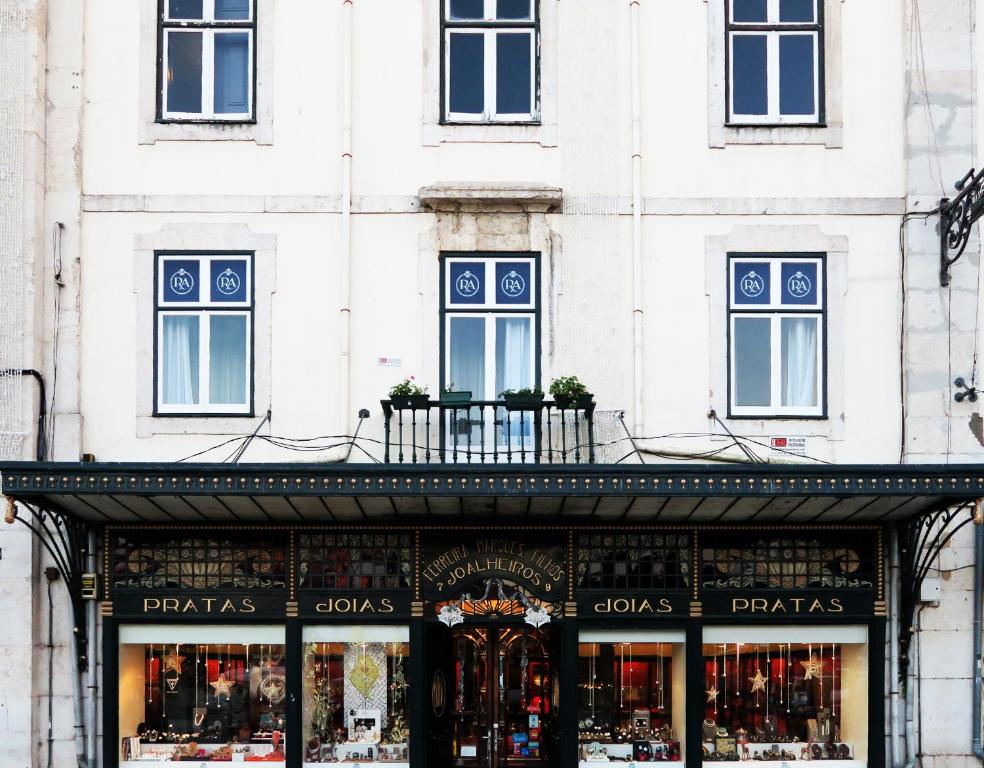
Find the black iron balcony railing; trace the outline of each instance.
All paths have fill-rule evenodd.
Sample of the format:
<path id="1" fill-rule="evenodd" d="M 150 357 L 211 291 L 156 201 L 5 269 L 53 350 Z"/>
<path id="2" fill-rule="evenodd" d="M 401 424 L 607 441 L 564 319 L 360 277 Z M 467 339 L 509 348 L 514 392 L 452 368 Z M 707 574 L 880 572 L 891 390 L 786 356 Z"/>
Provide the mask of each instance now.
<path id="1" fill-rule="evenodd" d="M 381 401 L 385 422 L 384 463 L 595 463 L 593 416 L 595 407 L 593 400 L 559 404 L 548 400 L 519 405 L 505 400 L 475 400 L 459 403 L 448 403 L 422 397 L 398 397 Z"/>

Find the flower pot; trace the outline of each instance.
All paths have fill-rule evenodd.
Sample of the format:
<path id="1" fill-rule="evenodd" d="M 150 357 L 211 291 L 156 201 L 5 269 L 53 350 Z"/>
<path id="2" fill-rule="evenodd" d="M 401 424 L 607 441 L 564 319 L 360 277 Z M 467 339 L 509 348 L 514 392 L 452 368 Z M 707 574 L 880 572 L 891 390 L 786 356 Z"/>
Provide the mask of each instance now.
<path id="1" fill-rule="evenodd" d="M 542 405 L 544 397 L 543 393 L 537 393 L 535 394 L 507 394 L 503 396 L 507 411 L 527 411 L 539 409 Z"/>
<path id="2" fill-rule="evenodd" d="M 465 405 L 471 402 L 472 398 L 472 391 L 454 391 L 452 392 L 444 392 L 440 394 L 440 403 L 444 405 Z"/>
<path id="3" fill-rule="evenodd" d="M 582 409 L 586 409 L 594 403 L 593 394 L 591 393 L 584 393 L 577 396 L 576 403 L 577 408 Z"/>
<path id="4" fill-rule="evenodd" d="M 557 408 L 562 409 L 569 409 L 573 404 L 575 399 L 571 396 L 567 394 L 559 394 L 554 396 L 554 403 Z"/>
<path id="5" fill-rule="evenodd" d="M 418 395 L 390 395 L 392 407 L 396 410 L 420 410 L 429 408 L 430 397 L 426 394 Z"/>

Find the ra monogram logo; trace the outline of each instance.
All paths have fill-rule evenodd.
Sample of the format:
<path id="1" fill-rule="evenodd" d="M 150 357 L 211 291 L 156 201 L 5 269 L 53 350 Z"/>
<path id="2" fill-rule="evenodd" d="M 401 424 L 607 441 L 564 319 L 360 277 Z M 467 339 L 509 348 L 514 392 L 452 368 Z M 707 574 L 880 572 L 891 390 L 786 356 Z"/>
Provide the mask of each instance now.
<path id="1" fill-rule="evenodd" d="M 749 298 L 755 298 L 761 295 L 764 290 L 764 279 L 754 271 L 750 271 L 742 277 L 739 284 L 739 288 L 742 294 Z"/>
<path id="2" fill-rule="evenodd" d="M 808 296 L 812 289 L 812 282 L 802 271 L 798 271 L 787 280 L 787 289 L 790 295 L 795 298 L 804 298 Z"/>
<path id="3" fill-rule="evenodd" d="M 457 278 L 455 286 L 457 294 L 465 298 L 470 298 L 476 295 L 479 291 L 480 283 L 478 277 L 467 270 Z"/>
<path id="4" fill-rule="evenodd" d="M 515 270 L 512 270 L 504 276 L 500 283 L 501 289 L 505 295 L 511 298 L 518 298 L 525 292 L 526 286 L 524 278 Z"/>
<path id="5" fill-rule="evenodd" d="M 216 277 L 216 287 L 219 292 L 226 296 L 233 295 L 239 291 L 241 283 L 238 276 L 231 268 L 227 268 Z"/>
<path id="6" fill-rule="evenodd" d="M 178 295 L 187 295 L 192 291 L 195 285 L 195 280 L 191 273 L 183 268 L 179 268 L 170 278 L 169 283 L 171 290 Z"/>

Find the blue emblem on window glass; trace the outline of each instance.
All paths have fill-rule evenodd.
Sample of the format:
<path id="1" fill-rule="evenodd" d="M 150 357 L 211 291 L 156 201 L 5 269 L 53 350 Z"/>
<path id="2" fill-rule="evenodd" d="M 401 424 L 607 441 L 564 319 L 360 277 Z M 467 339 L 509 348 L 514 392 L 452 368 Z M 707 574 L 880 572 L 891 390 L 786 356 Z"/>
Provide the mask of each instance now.
<path id="1" fill-rule="evenodd" d="M 248 301 L 247 290 L 247 262 L 243 260 L 213 260 L 211 266 L 211 302 L 244 302 Z"/>
<path id="2" fill-rule="evenodd" d="M 734 300 L 735 304 L 766 305 L 770 303 L 770 264 L 761 262 L 733 262 Z"/>
<path id="3" fill-rule="evenodd" d="M 527 305 L 531 303 L 530 268 L 530 262 L 501 262 L 496 264 L 496 304 L 522 304 Z"/>
<path id="4" fill-rule="evenodd" d="M 450 269 L 449 304 L 485 304 L 484 282 L 485 264 L 480 262 L 452 262 Z"/>
<path id="5" fill-rule="evenodd" d="M 196 260 L 164 260 L 162 264 L 163 278 L 163 302 L 199 302 L 199 290 L 200 262 Z"/>
<path id="6" fill-rule="evenodd" d="M 785 262 L 782 266 L 782 303 L 796 305 L 818 305 L 817 278 L 817 263 Z"/>

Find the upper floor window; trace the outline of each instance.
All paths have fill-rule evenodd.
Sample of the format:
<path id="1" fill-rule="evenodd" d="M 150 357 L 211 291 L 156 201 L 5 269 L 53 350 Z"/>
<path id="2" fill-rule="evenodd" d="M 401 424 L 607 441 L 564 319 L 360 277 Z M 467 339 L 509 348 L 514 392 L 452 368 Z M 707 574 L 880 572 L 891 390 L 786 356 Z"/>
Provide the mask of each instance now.
<path id="1" fill-rule="evenodd" d="M 166 121 L 205 121 L 251 122 L 254 118 L 256 11 L 255 0 L 162 0 L 160 23 L 159 88 L 159 119 Z"/>
<path id="2" fill-rule="evenodd" d="M 538 89 L 539 53 L 537 0 L 443 0 L 443 114 L 446 122 L 536 122 L 539 118 Z"/>
<path id="3" fill-rule="evenodd" d="M 735 124 L 820 124 L 823 120 L 823 0 L 727 0 L 728 122 Z"/>
<path id="4" fill-rule="evenodd" d="M 729 261 L 729 408 L 731 417 L 825 417 L 825 356 L 826 310 L 825 261 L 823 254 L 793 254 L 780 257 L 755 254 L 730 254 Z"/>
<path id="5" fill-rule="evenodd" d="M 215 253 L 204 255 L 165 252 L 157 254 L 156 267 L 155 369 L 156 375 L 155 415 L 195 414 L 224 415 L 250 415 L 252 411 L 252 380 L 253 292 L 252 253 Z"/>

